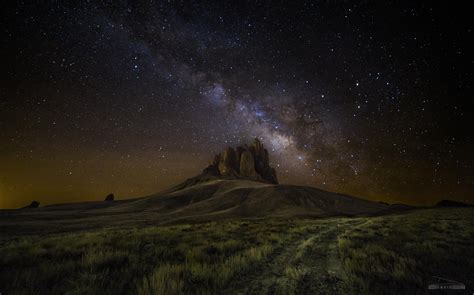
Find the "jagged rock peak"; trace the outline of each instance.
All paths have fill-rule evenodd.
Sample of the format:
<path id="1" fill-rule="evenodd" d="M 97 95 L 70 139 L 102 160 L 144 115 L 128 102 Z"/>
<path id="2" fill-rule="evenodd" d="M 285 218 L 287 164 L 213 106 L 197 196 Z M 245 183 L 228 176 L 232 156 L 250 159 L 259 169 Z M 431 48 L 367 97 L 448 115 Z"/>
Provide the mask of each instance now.
<path id="1" fill-rule="evenodd" d="M 227 179 L 248 179 L 250 180 L 277 184 L 278 182 L 275 169 L 270 166 L 268 151 L 264 147 L 258 138 L 255 138 L 252 144 L 250 145 L 239 146 L 235 149 L 231 147 L 227 147 L 223 152 L 215 156 L 211 164 L 202 172 L 205 174 L 211 176 Z"/>

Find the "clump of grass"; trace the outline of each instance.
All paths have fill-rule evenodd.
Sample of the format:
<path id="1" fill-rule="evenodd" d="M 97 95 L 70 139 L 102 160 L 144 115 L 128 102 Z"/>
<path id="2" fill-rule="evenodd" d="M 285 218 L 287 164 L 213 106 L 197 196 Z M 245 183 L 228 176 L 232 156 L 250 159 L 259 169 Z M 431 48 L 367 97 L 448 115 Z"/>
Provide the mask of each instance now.
<path id="1" fill-rule="evenodd" d="M 136 293 L 141 295 L 150 294 L 179 294 L 184 292 L 185 284 L 185 269 L 184 265 L 172 265 L 166 264 L 157 268 L 149 275 L 145 277 L 141 283 L 137 285 Z"/>
<path id="2" fill-rule="evenodd" d="M 306 268 L 290 266 L 289 266 L 285 268 L 285 274 L 288 278 L 292 280 L 297 281 L 301 280 L 302 278 L 308 271 Z"/>
<path id="3" fill-rule="evenodd" d="M 314 236 L 305 240 L 299 245 L 298 245 L 293 261 L 294 259 L 294 263 L 298 263 L 304 256 L 306 252 L 311 245 L 313 243 L 314 243 L 315 238 Z"/>

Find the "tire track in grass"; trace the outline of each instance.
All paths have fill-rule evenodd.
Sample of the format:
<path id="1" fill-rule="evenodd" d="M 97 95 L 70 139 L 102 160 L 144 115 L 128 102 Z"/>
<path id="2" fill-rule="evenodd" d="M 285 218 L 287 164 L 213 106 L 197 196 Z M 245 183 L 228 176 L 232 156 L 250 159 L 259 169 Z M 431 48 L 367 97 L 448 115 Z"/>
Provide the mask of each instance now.
<path id="1" fill-rule="evenodd" d="M 248 274 L 240 279 L 230 290 L 230 294 L 334 294 L 345 293 L 346 289 L 342 277 L 342 270 L 339 259 L 338 250 L 338 236 L 348 229 L 365 221 L 360 219 L 338 218 L 323 220 L 319 222 L 311 222 L 309 229 L 303 236 L 298 236 L 288 241 L 268 260 L 260 266 L 257 271 Z"/>
<path id="2" fill-rule="evenodd" d="M 314 236 L 314 240 L 307 248 L 302 263 L 308 270 L 299 282 L 295 294 L 346 294 L 350 291 L 343 281 L 343 273 L 338 250 L 338 237 L 347 230 L 364 222 L 364 220 L 356 219 L 345 219 L 332 225 L 326 230 Z"/>
<path id="3" fill-rule="evenodd" d="M 236 285 L 235 289 L 232 288 L 230 293 L 235 294 L 268 294 L 271 289 L 274 288 L 275 281 L 285 277 L 284 268 L 285 265 L 289 264 L 297 248 L 305 238 L 297 238 L 288 241 L 277 249 L 275 253 L 255 271 L 242 277 Z"/>

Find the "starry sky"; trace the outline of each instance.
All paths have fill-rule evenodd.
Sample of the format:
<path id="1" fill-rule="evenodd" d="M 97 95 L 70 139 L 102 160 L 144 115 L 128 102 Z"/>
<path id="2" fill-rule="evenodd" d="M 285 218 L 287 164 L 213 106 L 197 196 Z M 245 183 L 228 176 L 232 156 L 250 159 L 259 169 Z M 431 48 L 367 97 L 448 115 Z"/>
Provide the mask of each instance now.
<path id="1" fill-rule="evenodd" d="M 165 189 L 199 173 L 219 151 L 228 146 L 237 146 L 259 137 L 267 147 L 281 183 L 313 186 L 384 202 L 429 205 L 443 198 L 474 203 L 474 113 L 471 83 L 473 79 L 472 17 L 465 6 L 442 6 L 430 1 L 118 1 L 46 1 L 41 4 L 17 1 L 2 4 L 1 34 L 0 135 L 0 208 L 13 208 L 29 204 L 33 199 L 45 204 L 103 199 L 111 191 L 119 198 L 144 196 Z"/>

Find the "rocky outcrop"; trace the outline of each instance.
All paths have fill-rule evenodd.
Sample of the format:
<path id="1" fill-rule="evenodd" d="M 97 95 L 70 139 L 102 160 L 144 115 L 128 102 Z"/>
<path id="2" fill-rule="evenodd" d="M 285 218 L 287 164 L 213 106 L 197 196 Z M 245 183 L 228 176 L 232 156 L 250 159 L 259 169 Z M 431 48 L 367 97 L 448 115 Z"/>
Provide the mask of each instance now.
<path id="1" fill-rule="evenodd" d="M 220 177 L 221 175 L 217 164 L 211 164 L 203 170 L 202 175 L 204 175 L 210 177 L 210 178 L 215 177 Z"/>
<path id="2" fill-rule="evenodd" d="M 112 193 L 106 196 L 105 201 L 114 201 L 114 194 Z"/>
<path id="3" fill-rule="evenodd" d="M 248 150 L 246 150 L 241 153 L 240 162 L 240 175 L 241 177 L 249 179 L 258 181 L 260 177 L 259 176 L 256 171 L 255 167 L 255 163 L 253 154 Z"/>
<path id="4" fill-rule="evenodd" d="M 40 203 L 34 200 L 27 206 L 23 207 L 23 209 L 30 208 L 38 208 L 40 204 Z"/>
<path id="5" fill-rule="evenodd" d="M 222 177 L 234 177 L 238 175 L 239 173 L 239 169 L 237 153 L 235 151 L 232 147 L 229 147 L 224 150 L 224 152 L 220 155 L 219 160 L 218 169 Z"/>
<path id="6" fill-rule="evenodd" d="M 226 148 L 223 152 L 215 156 L 210 165 L 204 169 L 203 173 L 206 177 L 210 177 L 229 179 L 248 179 L 250 180 L 277 184 L 278 182 L 275 169 L 270 166 L 269 157 L 269 153 L 268 152 L 258 138 L 255 138 L 251 145 L 240 146 L 235 149 L 231 147 Z"/>

